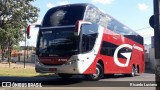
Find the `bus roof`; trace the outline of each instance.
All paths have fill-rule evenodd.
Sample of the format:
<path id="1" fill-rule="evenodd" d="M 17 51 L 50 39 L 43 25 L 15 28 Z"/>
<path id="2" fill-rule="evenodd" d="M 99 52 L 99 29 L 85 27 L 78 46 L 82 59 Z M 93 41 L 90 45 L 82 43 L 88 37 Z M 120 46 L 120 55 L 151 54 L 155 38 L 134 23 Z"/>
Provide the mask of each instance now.
<path id="1" fill-rule="evenodd" d="M 131 32 L 135 34 L 133 35 L 137 35 L 140 36 L 138 33 L 131 29 L 127 26 L 122 23 L 107 13 L 102 12 L 101 10 L 94 5 L 93 4 L 85 3 L 76 3 L 74 4 L 68 4 L 54 7 L 49 10 L 47 11 L 49 11 L 56 8 L 64 7 L 77 6 L 91 7 L 93 7 L 99 10 L 100 12 L 114 20 L 120 24 L 127 28 L 131 31 L 133 31 Z"/>

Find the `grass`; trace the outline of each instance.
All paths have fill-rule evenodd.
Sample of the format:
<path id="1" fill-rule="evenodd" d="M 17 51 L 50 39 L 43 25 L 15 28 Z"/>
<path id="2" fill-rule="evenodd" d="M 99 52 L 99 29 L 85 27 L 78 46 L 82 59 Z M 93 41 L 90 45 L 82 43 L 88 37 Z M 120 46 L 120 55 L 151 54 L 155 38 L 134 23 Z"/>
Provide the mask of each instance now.
<path id="1" fill-rule="evenodd" d="M 0 63 L 0 76 L 11 76 L 24 77 L 28 77 L 39 76 L 37 77 L 42 76 L 46 76 L 44 77 L 48 76 L 51 77 L 49 76 L 53 76 L 53 72 L 52 74 L 50 73 L 43 73 L 45 74 L 36 73 L 34 65 L 27 63 L 26 64 L 26 68 L 23 67 L 23 63 L 11 63 L 11 67 L 9 69 L 9 64 L 8 63 L 4 64 Z"/>
<path id="2" fill-rule="evenodd" d="M 35 69 L 29 68 L 23 69 L 25 68 L 12 68 L 0 67 L 0 76 L 15 76 L 26 77 L 39 76 L 40 74 L 35 72 Z"/>

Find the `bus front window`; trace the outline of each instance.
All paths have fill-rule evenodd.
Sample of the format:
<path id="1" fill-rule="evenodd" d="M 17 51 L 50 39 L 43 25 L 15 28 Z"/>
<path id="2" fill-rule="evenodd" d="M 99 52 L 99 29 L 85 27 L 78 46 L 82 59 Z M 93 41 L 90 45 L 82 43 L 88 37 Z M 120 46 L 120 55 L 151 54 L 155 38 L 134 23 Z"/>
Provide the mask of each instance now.
<path id="1" fill-rule="evenodd" d="M 76 54 L 78 51 L 78 40 L 76 36 L 74 36 L 74 27 L 70 27 L 66 28 L 61 28 L 45 29 L 40 29 L 39 34 L 37 48 L 38 46 L 37 51 L 38 49 L 37 53 L 38 52 L 37 54 L 43 56 L 55 55 L 57 56 L 61 55 L 62 56 L 66 56 Z"/>

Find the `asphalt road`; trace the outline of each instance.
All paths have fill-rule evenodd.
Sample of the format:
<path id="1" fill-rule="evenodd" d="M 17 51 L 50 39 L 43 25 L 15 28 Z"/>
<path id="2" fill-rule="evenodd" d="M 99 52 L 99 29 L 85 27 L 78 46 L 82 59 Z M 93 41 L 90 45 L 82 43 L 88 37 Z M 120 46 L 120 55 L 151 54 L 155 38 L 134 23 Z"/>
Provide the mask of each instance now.
<path id="1" fill-rule="evenodd" d="M 45 89 L 47 88 L 48 90 L 52 89 L 57 90 L 76 90 L 74 89 L 83 90 L 81 89 L 86 90 L 155 90 L 155 87 L 148 86 L 150 87 L 144 86 L 140 86 L 143 84 L 148 84 L 150 83 L 154 85 L 155 83 L 155 75 L 151 73 L 143 73 L 143 74 L 133 77 L 129 77 L 122 75 L 116 75 L 113 77 L 105 77 L 102 79 L 98 81 L 87 81 L 87 79 L 82 76 L 78 76 L 78 75 L 71 77 L 73 78 L 67 79 L 63 79 L 55 75 L 46 76 L 30 77 L 4 77 L 6 76 L 0 77 L 0 86 L 5 86 L 4 84 L 5 82 L 9 83 L 8 82 L 12 84 L 10 90 L 15 88 L 15 90 L 17 90 L 18 89 L 14 87 L 19 87 L 15 85 L 18 85 L 19 83 L 23 84 L 26 84 L 26 86 L 20 85 L 21 87 L 29 87 L 28 84 L 35 84 L 31 87 L 34 88 L 34 90 L 36 86 L 40 88 L 36 88 L 37 89 Z M 0 90 L 10 89 L 9 88 L 5 87 L 1 87 L 3 88 L 1 89 Z M 136 87 L 132 87 L 136 85 L 140 85 Z M 26 88 L 22 88 L 24 89 Z M 27 88 L 26 90 L 28 90 Z"/>

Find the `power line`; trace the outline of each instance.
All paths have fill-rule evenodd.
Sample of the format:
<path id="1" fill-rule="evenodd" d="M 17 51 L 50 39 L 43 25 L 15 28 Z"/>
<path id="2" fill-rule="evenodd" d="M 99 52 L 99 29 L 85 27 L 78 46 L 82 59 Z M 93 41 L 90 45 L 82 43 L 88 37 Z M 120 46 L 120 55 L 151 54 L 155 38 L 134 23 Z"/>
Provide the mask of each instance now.
<path id="1" fill-rule="evenodd" d="M 145 27 L 143 28 L 141 28 L 133 31 L 137 31 L 147 29 L 152 27 Z"/>

